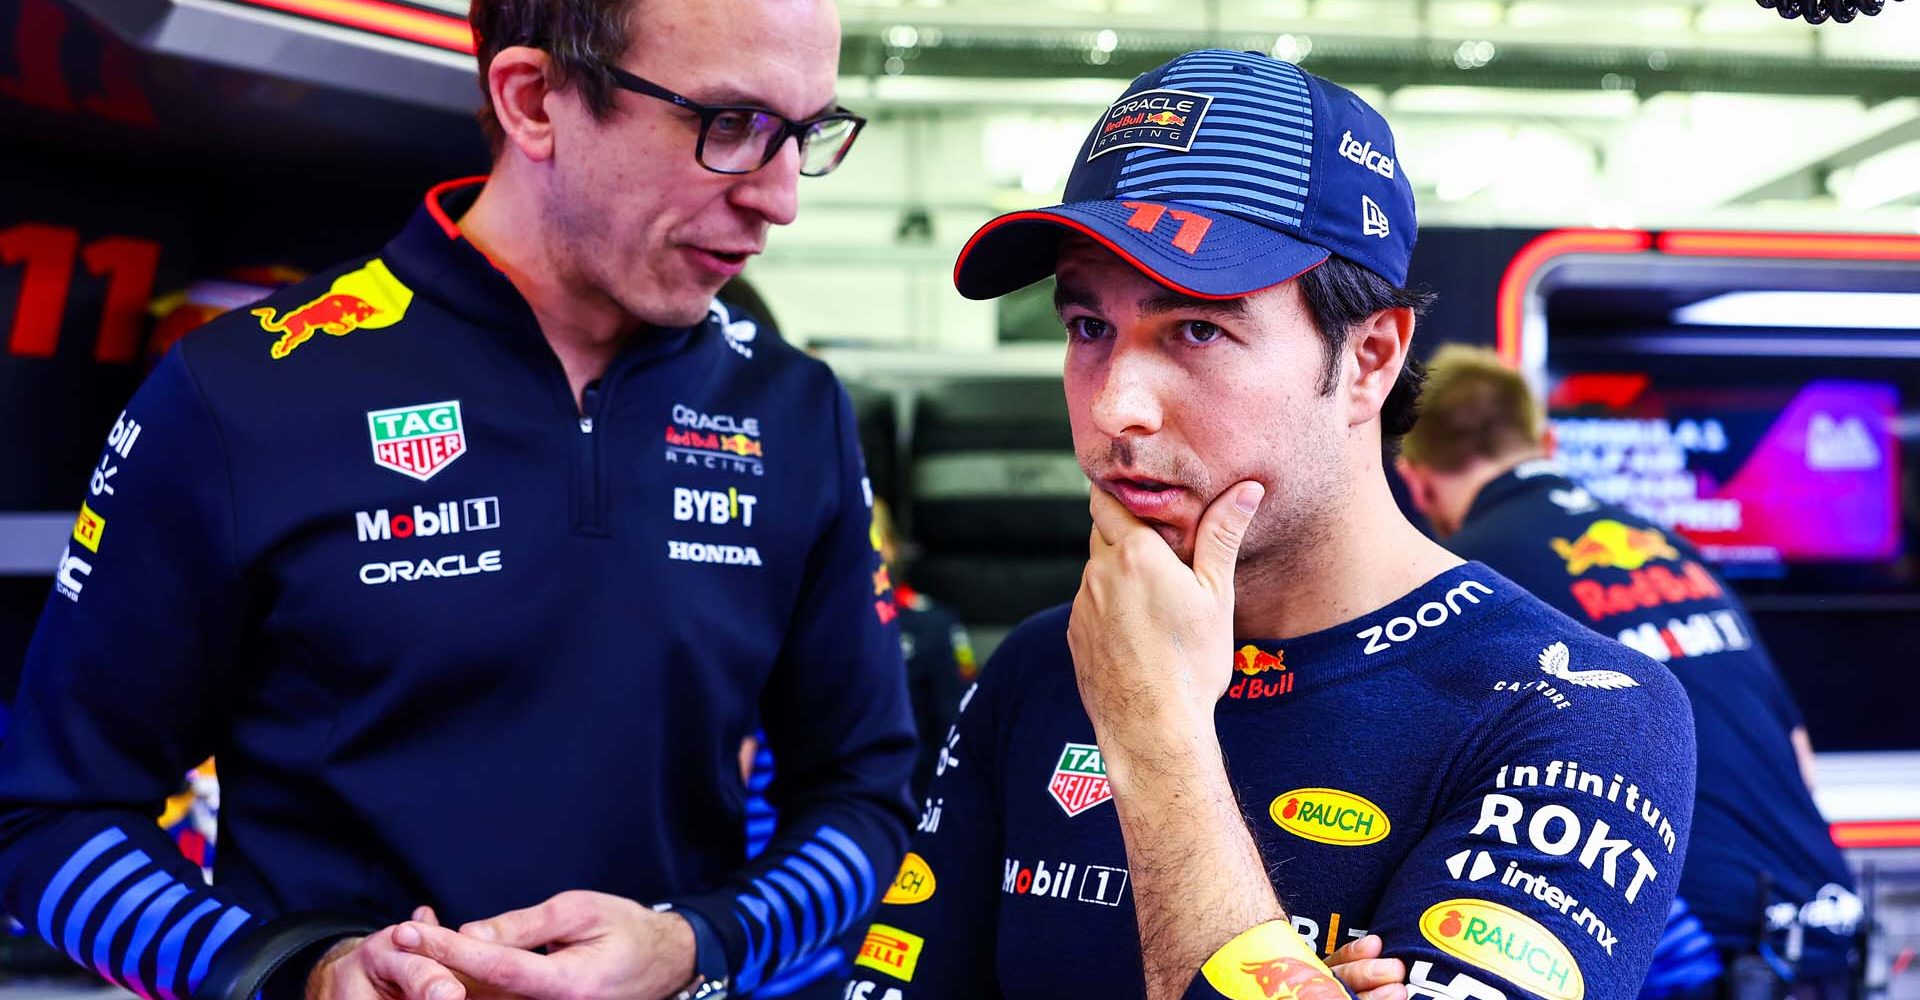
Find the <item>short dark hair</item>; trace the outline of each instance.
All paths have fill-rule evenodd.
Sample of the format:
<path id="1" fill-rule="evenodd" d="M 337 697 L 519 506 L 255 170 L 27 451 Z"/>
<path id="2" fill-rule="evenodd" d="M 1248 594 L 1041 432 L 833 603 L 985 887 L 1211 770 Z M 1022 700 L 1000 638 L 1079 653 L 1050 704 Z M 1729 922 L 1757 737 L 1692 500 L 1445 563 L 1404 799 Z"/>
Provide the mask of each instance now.
<path id="1" fill-rule="evenodd" d="M 639 0 L 472 0 L 469 20 L 475 41 L 482 104 L 477 117 L 495 158 L 506 141 L 491 98 L 488 76 L 491 62 L 505 47 L 524 46 L 540 49 L 552 57 L 553 87 L 575 86 L 593 118 L 603 121 L 613 110 L 615 85 L 608 69 L 626 54 L 632 40 L 630 25 Z"/>
<path id="2" fill-rule="evenodd" d="M 1351 328 L 1384 310 L 1406 308 L 1422 316 L 1438 296 L 1428 288 L 1397 287 L 1368 268 L 1338 255 L 1334 255 L 1297 278 L 1307 309 L 1323 338 L 1326 359 L 1321 388 L 1322 395 L 1334 392 Z M 1382 440 L 1395 440 L 1413 428 L 1425 372 L 1424 366 L 1409 354 L 1381 410 Z"/>

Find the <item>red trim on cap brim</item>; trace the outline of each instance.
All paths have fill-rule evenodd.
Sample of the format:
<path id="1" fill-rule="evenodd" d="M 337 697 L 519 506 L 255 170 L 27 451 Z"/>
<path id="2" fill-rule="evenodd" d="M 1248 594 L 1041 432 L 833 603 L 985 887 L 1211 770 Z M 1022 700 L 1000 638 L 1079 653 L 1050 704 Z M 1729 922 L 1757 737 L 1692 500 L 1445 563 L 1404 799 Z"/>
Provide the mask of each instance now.
<path id="1" fill-rule="evenodd" d="M 968 256 L 981 239 L 1006 224 L 1022 221 L 1041 221 L 1072 229 L 1092 239 L 1162 285 L 1183 295 L 1203 300 L 1224 301 L 1242 298 L 1259 293 L 1286 283 L 1324 263 L 1326 257 L 1294 274 L 1265 286 L 1238 293 L 1224 294 L 1202 292 L 1187 287 L 1159 273 L 1108 237 L 1076 219 L 1039 210 L 1030 210 L 1007 214 L 990 221 L 973 235 L 957 257 L 952 277 L 957 289 L 960 284 L 960 272 Z"/>

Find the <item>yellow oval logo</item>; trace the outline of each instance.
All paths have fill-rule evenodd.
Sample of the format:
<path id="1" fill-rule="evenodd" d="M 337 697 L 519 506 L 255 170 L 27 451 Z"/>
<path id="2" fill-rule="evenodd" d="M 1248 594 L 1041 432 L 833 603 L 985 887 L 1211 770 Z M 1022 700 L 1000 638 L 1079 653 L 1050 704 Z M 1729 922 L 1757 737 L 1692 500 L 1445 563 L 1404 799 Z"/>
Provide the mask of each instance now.
<path id="1" fill-rule="evenodd" d="M 1535 920 L 1501 904 L 1475 899 L 1454 899 L 1435 904 L 1423 913 L 1419 924 L 1422 935 L 1440 950 L 1467 963 L 1506 978 L 1516 984 L 1553 1000 L 1582 1000 L 1585 988 L 1582 973 L 1568 949 Z"/>
<path id="2" fill-rule="evenodd" d="M 936 885 L 934 874 L 924 858 L 912 851 L 905 855 L 898 873 L 882 900 L 883 904 L 902 905 L 917 904 L 931 898 L 935 891 Z"/>
<path id="3" fill-rule="evenodd" d="M 1272 801 L 1269 812 L 1272 819 L 1281 829 L 1308 840 L 1336 846 L 1363 846 L 1379 842 L 1389 835 L 1391 824 L 1385 812 L 1366 798 L 1341 790 L 1326 788 L 1303 788 L 1283 793 Z"/>

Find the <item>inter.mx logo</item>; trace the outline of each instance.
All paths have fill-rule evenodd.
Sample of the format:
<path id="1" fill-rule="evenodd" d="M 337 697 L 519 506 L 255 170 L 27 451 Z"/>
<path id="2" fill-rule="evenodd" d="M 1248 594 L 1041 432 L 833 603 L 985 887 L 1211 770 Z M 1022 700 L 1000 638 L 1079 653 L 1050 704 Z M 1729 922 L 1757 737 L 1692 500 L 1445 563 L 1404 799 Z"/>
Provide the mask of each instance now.
<path id="1" fill-rule="evenodd" d="M 428 403 L 367 412 L 367 417 L 375 464 L 421 481 L 429 480 L 465 452 L 467 447 L 459 400 Z"/>
<path id="2" fill-rule="evenodd" d="M 498 497 L 485 497 L 456 501 L 443 501 L 430 507 L 415 504 L 410 512 L 382 509 L 356 512 L 356 524 L 359 541 L 364 542 L 435 536 L 498 528 L 501 522 Z"/>

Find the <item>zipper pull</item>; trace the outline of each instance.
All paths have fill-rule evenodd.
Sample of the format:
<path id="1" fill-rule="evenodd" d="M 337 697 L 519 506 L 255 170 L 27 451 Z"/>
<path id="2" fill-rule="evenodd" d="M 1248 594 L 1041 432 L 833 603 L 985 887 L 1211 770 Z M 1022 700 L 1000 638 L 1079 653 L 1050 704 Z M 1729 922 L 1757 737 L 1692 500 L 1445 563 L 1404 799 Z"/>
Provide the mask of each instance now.
<path id="1" fill-rule="evenodd" d="M 600 385 L 597 379 L 585 385 L 582 396 L 582 403 L 583 415 L 579 422 L 580 429 L 583 434 L 592 434 L 594 426 L 594 415 L 599 407 Z"/>

